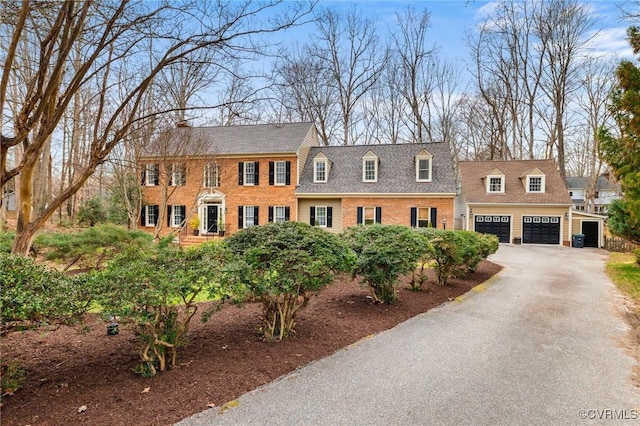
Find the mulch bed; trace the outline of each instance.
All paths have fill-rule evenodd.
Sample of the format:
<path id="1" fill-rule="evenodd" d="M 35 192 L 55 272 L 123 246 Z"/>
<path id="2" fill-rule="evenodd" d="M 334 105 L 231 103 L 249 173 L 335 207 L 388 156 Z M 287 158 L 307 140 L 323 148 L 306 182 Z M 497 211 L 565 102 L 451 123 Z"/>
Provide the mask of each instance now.
<path id="1" fill-rule="evenodd" d="M 406 277 L 398 290 L 399 301 L 393 305 L 377 305 L 372 303 L 368 291 L 352 280 L 346 279 L 325 289 L 312 298 L 306 310 L 301 313 L 295 335 L 280 342 L 268 343 L 260 340 L 255 328 L 260 324 L 260 304 L 254 303 L 241 307 L 226 306 L 206 323 L 194 318 L 190 332 L 190 345 L 182 349 L 178 366 L 149 379 L 134 374 L 133 369 L 139 363 L 136 338 L 125 329 L 115 336 L 107 336 L 105 323 L 93 314 L 87 317 L 88 330 L 61 327 L 53 331 L 16 332 L 3 339 L 0 351 L 3 362 L 17 360 L 27 373 L 26 379 L 15 395 L 2 398 L 1 425 L 168 425 L 215 405 L 219 406 L 310 362 L 327 356 L 365 337 L 393 327 L 403 321 L 453 299 L 497 273 L 502 267 L 485 260 L 476 271 L 465 279 L 454 279 L 445 288 L 429 283 L 419 292 L 409 291 Z M 86 411 L 78 412 L 81 406 L 86 406 Z"/>

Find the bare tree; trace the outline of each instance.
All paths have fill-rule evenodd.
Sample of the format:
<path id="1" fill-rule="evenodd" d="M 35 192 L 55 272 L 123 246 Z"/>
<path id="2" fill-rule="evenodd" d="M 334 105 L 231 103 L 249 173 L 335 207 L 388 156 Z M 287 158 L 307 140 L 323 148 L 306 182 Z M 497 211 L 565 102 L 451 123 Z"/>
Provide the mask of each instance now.
<path id="1" fill-rule="evenodd" d="M 428 133 L 428 139 L 432 140 L 431 127 L 424 116 L 425 110 L 430 105 L 436 77 L 434 56 L 436 48 L 432 46 L 427 47 L 427 33 L 430 26 L 430 14 L 426 10 L 419 14 L 412 8 L 407 8 L 404 14 L 396 14 L 399 31 L 390 33 L 394 43 L 394 52 L 398 59 L 401 75 L 397 88 L 404 98 L 410 110 L 411 124 L 410 132 L 414 141 L 420 143 L 426 139 L 424 133 Z"/>
<path id="2" fill-rule="evenodd" d="M 79 2 L 33 3 L 28 1 L 0 3 L 0 16 L 11 18 L 2 20 L 2 37 L 9 41 L 1 58 L 3 62 L 0 83 L 0 102 L 3 112 L 0 140 L 0 187 L 4 188 L 9 180 L 20 175 L 17 232 L 12 252 L 27 253 L 36 232 L 61 205 L 79 190 L 114 148 L 131 132 L 144 127 L 145 119 L 155 114 L 171 112 L 154 110 L 139 114 L 142 101 L 161 71 L 174 64 L 191 60 L 199 52 L 207 50 L 230 51 L 254 51 L 259 48 L 253 37 L 291 27 L 312 11 L 313 4 L 291 3 L 289 8 L 280 10 L 275 19 L 272 13 L 267 21 L 255 18 L 274 9 L 281 1 L 255 2 L 218 2 L 182 1 L 140 2 L 123 0 L 110 3 L 89 1 Z M 95 111 L 94 120 L 86 124 L 91 129 L 87 164 L 82 170 L 78 170 L 73 181 L 51 199 L 42 211 L 32 213 L 34 190 L 32 180 L 48 141 L 60 128 L 62 118 L 72 106 L 73 99 L 83 87 L 96 87 L 98 91 L 92 101 Z M 9 152 L 21 146 L 25 153 L 11 169 L 7 169 Z M 19 94 L 11 86 L 18 71 L 24 74 L 24 90 Z M 122 95 L 117 91 L 124 78 L 131 90 Z M 156 50 L 149 55 L 145 40 L 154 39 Z M 76 67 L 71 67 L 71 52 L 81 52 Z M 125 76 L 116 74 L 128 65 L 135 71 Z"/>
<path id="3" fill-rule="evenodd" d="M 564 180 L 566 176 L 565 139 L 565 123 L 568 106 L 573 95 L 578 87 L 578 67 L 581 51 L 589 40 L 586 36 L 594 21 L 585 5 L 574 0 L 558 2 L 547 2 L 535 16 L 534 26 L 536 34 L 544 48 L 543 56 L 545 65 L 543 69 L 541 88 L 549 100 L 552 107 L 551 126 L 551 131 L 547 145 L 547 158 L 553 158 L 552 153 L 554 146 L 557 152 L 557 158 L 560 174 Z"/>
<path id="4" fill-rule="evenodd" d="M 331 10 L 325 10 L 318 16 L 317 23 L 319 33 L 317 38 L 313 40 L 312 52 L 331 73 L 331 85 L 336 91 L 340 107 L 342 130 L 342 144 L 347 145 L 355 143 L 361 130 L 358 125 L 359 118 L 357 109 L 364 96 L 378 81 L 386 65 L 388 57 L 386 50 L 380 46 L 377 36 L 377 27 L 375 23 L 363 17 L 359 10 L 353 7 L 344 15 Z"/>
<path id="5" fill-rule="evenodd" d="M 339 113 L 336 109 L 338 97 L 331 79 L 331 73 L 324 62 L 313 55 L 309 46 L 304 46 L 300 48 L 293 48 L 281 52 L 281 59 L 275 66 L 277 96 L 280 104 L 285 108 L 287 117 L 303 121 L 314 121 L 317 127 L 320 139 L 324 145 L 330 145 L 340 124 Z"/>

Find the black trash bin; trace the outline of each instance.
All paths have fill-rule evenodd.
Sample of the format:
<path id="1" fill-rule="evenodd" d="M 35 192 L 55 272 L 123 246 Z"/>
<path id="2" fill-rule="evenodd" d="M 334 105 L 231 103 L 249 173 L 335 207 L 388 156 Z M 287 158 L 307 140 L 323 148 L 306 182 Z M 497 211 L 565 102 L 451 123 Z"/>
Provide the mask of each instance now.
<path id="1" fill-rule="evenodd" d="M 584 234 L 574 234 L 572 240 L 572 247 L 577 248 L 583 248 L 584 246 Z"/>

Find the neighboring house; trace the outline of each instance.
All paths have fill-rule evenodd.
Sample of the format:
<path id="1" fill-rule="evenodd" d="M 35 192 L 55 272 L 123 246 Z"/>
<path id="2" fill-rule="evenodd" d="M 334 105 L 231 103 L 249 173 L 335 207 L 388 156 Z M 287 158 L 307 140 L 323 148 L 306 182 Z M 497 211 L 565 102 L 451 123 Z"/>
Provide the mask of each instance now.
<path id="1" fill-rule="evenodd" d="M 455 178 L 452 159 L 448 145 L 444 143 L 424 143 L 420 144 L 401 144 L 312 147 L 306 160 L 296 194 L 298 201 L 298 220 L 310 224 L 323 227 L 330 231 L 337 232 L 354 225 L 375 223 L 394 224 L 417 227 L 453 228 L 453 214 L 455 195 Z"/>
<path id="2" fill-rule="evenodd" d="M 621 198 L 621 193 L 620 186 L 610 180 L 607 174 L 598 176 L 594 185 L 592 197 L 587 197 L 590 190 L 591 182 L 591 177 L 567 177 L 566 182 L 568 191 L 573 203 L 574 209 L 577 211 L 604 215 L 607 213 L 608 207 L 614 200 Z M 588 201 L 592 199 L 592 204 Z"/>
<path id="3" fill-rule="evenodd" d="M 572 203 L 565 184 L 560 175 L 553 160 L 514 160 L 512 161 L 462 161 L 458 163 L 462 189 L 459 201 L 464 207 L 464 228 L 497 235 L 501 243 L 547 244 L 570 245 L 572 234 L 570 216 Z"/>
<path id="4" fill-rule="evenodd" d="M 192 218 L 199 218 L 197 229 L 202 236 L 218 235 L 222 229 L 229 234 L 246 227 L 288 220 L 298 220 L 336 232 L 359 223 L 387 223 L 418 227 L 422 226 L 453 227 L 453 210 L 455 194 L 455 179 L 449 145 L 440 143 L 321 147 L 313 123 L 292 123 L 288 124 L 192 128 L 184 125 L 170 131 L 156 141 L 140 159 L 140 175 L 145 203 L 139 220 L 142 228 L 152 232 L 158 229 L 160 235 L 192 233 Z"/>

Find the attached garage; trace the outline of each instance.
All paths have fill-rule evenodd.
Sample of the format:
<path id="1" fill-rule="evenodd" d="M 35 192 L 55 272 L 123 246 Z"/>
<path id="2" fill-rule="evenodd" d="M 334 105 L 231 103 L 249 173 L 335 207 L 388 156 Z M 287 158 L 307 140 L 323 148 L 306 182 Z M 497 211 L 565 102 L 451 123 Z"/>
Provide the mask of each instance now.
<path id="1" fill-rule="evenodd" d="M 499 243 L 509 243 L 511 234 L 511 217 L 503 215 L 475 215 L 475 231 L 482 233 L 496 235 L 499 239 Z"/>
<path id="2" fill-rule="evenodd" d="M 522 242 L 526 244 L 560 244 L 560 217 L 552 216 L 523 216 L 523 229 Z"/>

